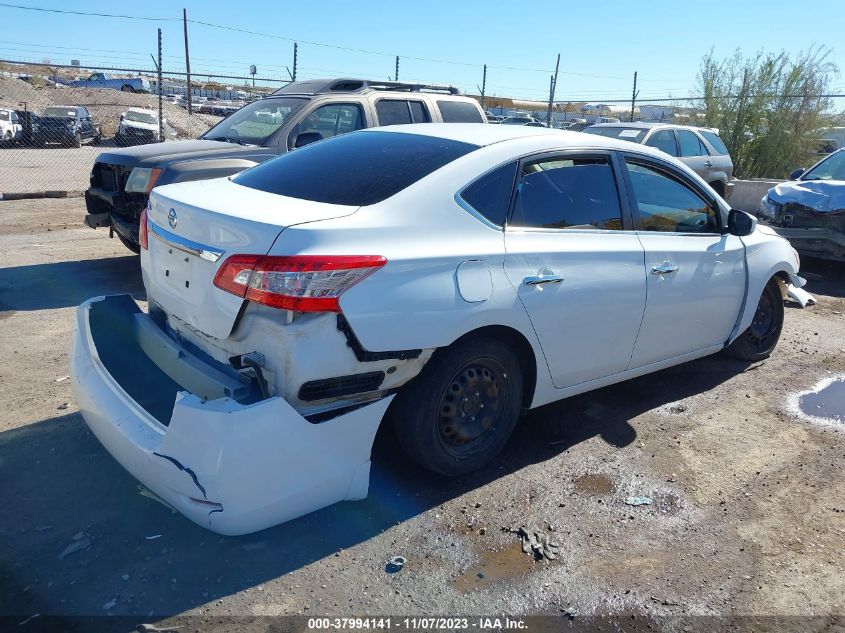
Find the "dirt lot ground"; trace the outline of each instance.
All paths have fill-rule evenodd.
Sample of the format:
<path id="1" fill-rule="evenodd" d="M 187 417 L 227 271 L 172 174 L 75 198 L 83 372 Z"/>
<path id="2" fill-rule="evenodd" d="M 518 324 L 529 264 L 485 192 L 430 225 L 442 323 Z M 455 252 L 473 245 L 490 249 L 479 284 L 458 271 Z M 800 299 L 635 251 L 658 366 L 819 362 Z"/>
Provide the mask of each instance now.
<path id="1" fill-rule="evenodd" d="M 845 428 L 802 421 L 788 410 L 788 396 L 845 369 L 845 267 L 816 264 L 804 266 L 819 305 L 805 310 L 789 306 L 782 341 L 771 359 L 752 366 L 715 356 L 538 409 L 528 416 L 503 454 L 480 474 L 453 481 L 434 478 L 411 466 L 388 435 L 377 439 L 370 497 L 364 502 L 344 503 L 248 537 L 224 538 L 202 529 L 138 492 L 138 484 L 100 446 L 79 416 L 66 378 L 74 306 L 91 296 L 118 292 L 144 298 L 137 259 L 106 234 L 83 227 L 81 199 L 0 202 L 0 343 L 5 361 L 0 366 L 0 508 L 0 614 L 24 621 L 27 617 L 124 615 L 126 631 L 140 623 L 167 620 L 197 631 L 192 615 L 233 626 L 230 618 L 280 614 L 335 615 L 571 614 L 576 622 L 595 614 L 651 619 L 677 615 L 681 624 L 699 615 L 828 616 L 845 612 Z M 546 532 L 561 546 L 558 560 L 536 562 L 520 551 L 515 530 L 525 524 Z M 400 573 L 386 573 L 386 562 L 397 554 L 408 559 Z M 654 503 L 633 508 L 623 501 L 631 495 L 650 495 Z M 801 621 L 814 630 L 837 629 L 825 620 Z"/>

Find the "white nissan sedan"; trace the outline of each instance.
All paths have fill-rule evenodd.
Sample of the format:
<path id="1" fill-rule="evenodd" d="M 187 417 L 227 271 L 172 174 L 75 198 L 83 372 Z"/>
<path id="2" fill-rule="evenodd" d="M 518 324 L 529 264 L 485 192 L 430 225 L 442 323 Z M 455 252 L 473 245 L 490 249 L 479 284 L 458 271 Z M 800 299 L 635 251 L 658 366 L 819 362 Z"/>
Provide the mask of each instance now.
<path id="1" fill-rule="evenodd" d="M 744 213 L 733 210 L 691 170 L 655 149 L 598 136 L 520 126 L 428 124 L 361 131 L 312 144 L 228 178 L 163 186 L 154 190 L 141 224 L 141 265 L 150 308 L 144 313 L 129 296 L 96 297 L 78 308 L 72 360 L 73 387 L 84 419 L 108 451 L 141 482 L 197 523 L 225 535 L 252 532 L 345 499 L 367 496 L 372 442 L 381 423 L 389 423 L 409 456 L 434 472 L 455 477 L 477 469 L 500 452 L 516 426 L 521 411 L 723 350 L 748 362 L 768 357 L 779 339 L 787 294 L 805 301 L 797 255 L 788 243 Z"/>

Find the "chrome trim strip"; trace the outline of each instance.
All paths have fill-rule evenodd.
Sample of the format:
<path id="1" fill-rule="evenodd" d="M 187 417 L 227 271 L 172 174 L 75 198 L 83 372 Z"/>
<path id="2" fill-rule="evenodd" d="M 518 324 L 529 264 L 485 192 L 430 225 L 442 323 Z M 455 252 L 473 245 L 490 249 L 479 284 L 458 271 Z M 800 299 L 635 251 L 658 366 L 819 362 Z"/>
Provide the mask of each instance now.
<path id="1" fill-rule="evenodd" d="M 226 251 L 218 249 L 192 241 L 167 231 L 148 219 L 148 227 L 151 233 L 161 241 L 170 246 L 177 249 L 194 255 L 211 262 L 217 262 L 223 255 Z"/>

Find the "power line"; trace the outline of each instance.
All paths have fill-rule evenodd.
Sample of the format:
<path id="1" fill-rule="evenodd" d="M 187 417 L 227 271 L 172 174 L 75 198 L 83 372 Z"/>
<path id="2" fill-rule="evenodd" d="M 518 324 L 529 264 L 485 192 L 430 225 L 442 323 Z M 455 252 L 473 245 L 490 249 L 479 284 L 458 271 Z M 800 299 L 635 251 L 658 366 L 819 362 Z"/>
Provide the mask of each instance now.
<path id="1" fill-rule="evenodd" d="M 164 22 L 167 21 L 178 21 L 178 18 L 166 18 L 139 16 L 87 12 L 44 8 L 4 3 L 0 3 L 0 7 L 28 10 L 41 12 L 73 15 L 127 19 Z"/>

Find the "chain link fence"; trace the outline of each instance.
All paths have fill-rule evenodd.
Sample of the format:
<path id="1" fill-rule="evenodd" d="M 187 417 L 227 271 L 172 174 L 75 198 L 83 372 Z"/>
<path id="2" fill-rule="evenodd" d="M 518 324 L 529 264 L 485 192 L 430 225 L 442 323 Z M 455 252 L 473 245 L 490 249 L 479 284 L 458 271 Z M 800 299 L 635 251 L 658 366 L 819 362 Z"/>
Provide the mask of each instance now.
<path id="1" fill-rule="evenodd" d="M 110 87 L 91 87 L 96 69 L 67 69 L 38 64 L 4 64 L 0 66 L 0 195 L 9 198 L 18 195 L 38 195 L 47 192 L 82 193 L 89 185 L 89 176 L 97 155 L 110 148 L 199 138 L 213 125 L 249 101 L 269 93 L 288 82 L 281 79 L 256 79 L 244 77 L 192 76 L 191 107 L 188 111 L 187 83 L 180 73 L 163 73 L 161 92 L 161 118 L 156 72 L 130 74 L 108 71 Z M 115 78 L 126 83 L 114 84 Z M 79 82 L 76 77 L 89 78 Z"/>

